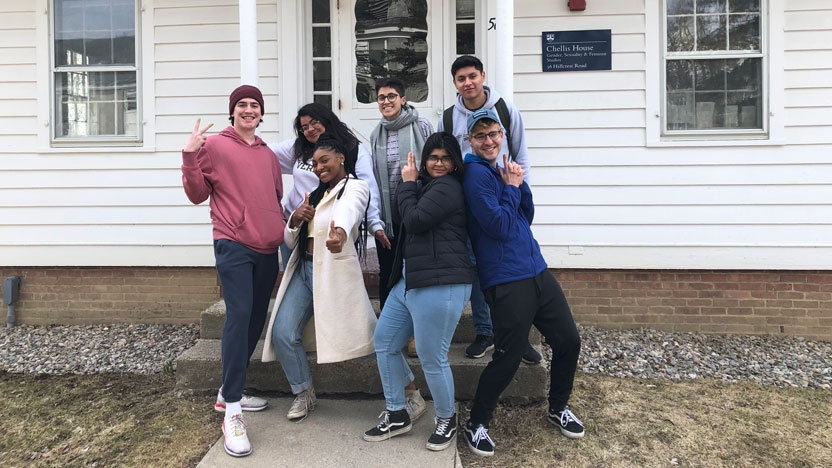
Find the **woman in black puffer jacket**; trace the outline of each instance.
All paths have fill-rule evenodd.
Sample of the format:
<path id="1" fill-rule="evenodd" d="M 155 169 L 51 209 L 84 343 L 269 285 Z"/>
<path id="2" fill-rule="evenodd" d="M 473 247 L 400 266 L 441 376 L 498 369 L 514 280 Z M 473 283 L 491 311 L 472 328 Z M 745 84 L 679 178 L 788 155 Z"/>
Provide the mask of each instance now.
<path id="1" fill-rule="evenodd" d="M 464 168 L 458 143 L 451 134 L 435 133 L 426 140 L 421 156 L 421 167 L 417 170 L 413 153 L 408 154 L 408 164 L 402 168 L 402 182 L 398 186 L 396 194 L 400 226 L 390 292 L 376 327 L 374 338 L 376 355 L 386 400 L 386 410 L 379 425 L 365 432 L 364 440 L 379 441 L 410 431 L 411 422 L 405 407 L 404 387 L 415 379 L 401 351 L 410 336 L 415 336 L 417 352 L 435 405 L 436 429 L 427 442 L 427 449 L 442 450 L 453 444 L 457 430 L 457 416 L 454 410 L 454 381 L 447 357 L 452 337 L 464 306 L 468 299 L 475 273 L 468 254 L 465 203 L 461 184 Z"/>

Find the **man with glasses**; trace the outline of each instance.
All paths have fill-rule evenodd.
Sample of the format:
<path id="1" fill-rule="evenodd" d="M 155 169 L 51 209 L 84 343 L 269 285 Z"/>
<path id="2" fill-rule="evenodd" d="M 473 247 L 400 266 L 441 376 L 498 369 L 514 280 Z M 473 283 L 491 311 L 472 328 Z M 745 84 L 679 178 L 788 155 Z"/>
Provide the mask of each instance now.
<path id="1" fill-rule="evenodd" d="M 472 113 L 481 109 L 489 109 L 495 111 L 501 126 L 507 130 L 500 149 L 500 154 L 507 154 L 511 160 L 519 164 L 524 170 L 526 183 L 529 182 L 530 167 L 522 117 L 517 109 L 510 103 L 504 100 L 497 91 L 484 84 L 486 74 L 482 63 L 477 57 L 465 55 L 454 60 L 451 70 L 454 85 L 458 92 L 456 103 L 446 110 L 438 125 L 438 131 L 445 131 L 454 135 L 460 144 L 463 154 L 470 152 L 471 148 L 466 129 L 466 121 Z M 481 358 L 494 347 L 491 318 L 478 284 L 472 286 L 471 300 L 472 318 L 476 333 L 475 341 L 466 349 L 466 356 L 470 358 Z M 541 355 L 530 345 L 523 355 L 523 363 L 536 364 L 541 361 Z"/>
<path id="2" fill-rule="evenodd" d="M 417 168 L 420 163 L 419 159 L 426 139 L 434 130 L 428 120 L 419 116 L 418 111 L 406 101 L 404 82 L 394 78 L 380 78 L 375 85 L 378 105 L 382 118 L 370 137 L 375 177 L 380 193 L 381 216 L 385 226 L 384 231 L 389 242 L 376 241 L 380 272 L 379 277 L 379 293 L 380 305 L 383 309 L 389 291 L 388 282 L 390 277 L 393 258 L 393 251 L 391 246 L 395 246 L 396 231 L 393 221 L 393 208 L 397 206 L 395 198 L 396 189 L 401 180 L 401 169 L 407 162 L 407 156 L 411 151 L 416 157 Z"/>
<path id="3" fill-rule="evenodd" d="M 501 152 L 504 132 L 494 111 L 482 109 L 471 114 L 467 121 L 468 136 L 473 154 L 466 154 L 463 186 L 466 202 L 468 232 L 477 259 L 479 281 L 490 309 L 493 325 L 495 349 L 492 360 L 481 374 L 469 418 L 463 430 L 469 448 L 476 454 L 483 456 L 493 455 L 494 443 L 488 434 L 489 424 L 501 394 L 512 380 L 529 345 L 528 336 L 532 324 L 538 329 L 552 348 L 547 420 L 558 427 L 562 434 L 570 438 L 579 438 L 584 436 L 584 425 L 570 410 L 568 404 L 579 357 L 581 341 L 564 293 L 545 262 L 530 227 L 534 216 L 532 194 L 521 166 Z M 496 164 L 502 159 L 502 168 Z"/>

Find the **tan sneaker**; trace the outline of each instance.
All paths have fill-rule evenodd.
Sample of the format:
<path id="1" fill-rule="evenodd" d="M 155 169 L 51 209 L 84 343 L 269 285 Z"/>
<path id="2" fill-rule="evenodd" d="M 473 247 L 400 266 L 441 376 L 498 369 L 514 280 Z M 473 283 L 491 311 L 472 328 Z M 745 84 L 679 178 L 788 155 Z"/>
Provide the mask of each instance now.
<path id="1" fill-rule="evenodd" d="M 416 421 L 423 415 L 426 410 L 426 404 L 418 389 L 411 390 L 405 389 L 406 405 L 406 409 L 411 421 Z"/>
<path id="2" fill-rule="evenodd" d="M 296 396 L 287 414 L 287 418 L 291 420 L 305 419 L 311 411 L 315 409 L 317 399 L 314 388 L 312 387 L 296 395 Z"/>

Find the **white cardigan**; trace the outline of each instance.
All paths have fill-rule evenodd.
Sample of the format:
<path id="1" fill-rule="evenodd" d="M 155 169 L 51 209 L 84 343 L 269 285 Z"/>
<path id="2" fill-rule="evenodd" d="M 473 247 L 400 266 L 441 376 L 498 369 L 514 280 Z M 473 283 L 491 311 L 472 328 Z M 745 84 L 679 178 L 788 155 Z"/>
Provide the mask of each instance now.
<path id="1" fill-rule="evenodd" d="M 374 350 L 373 336 L 377 319 L 367 294 L 362 271 L 355 247 L 359 226 L 369 199 L 370 191 L 367 182 L 350 177 L 341 181 L 317 204 L 314 221 L 313 284 L 313 304 L 318 363 L 338 362 L 372 354 Z M 274 306 L 270 316 L 262 357 L 262 362 L 275 361 L 276 357 L 271 338 L 276 315 L 297 266 L 305 260 L 296 258 L 304 252 L 304 248 L 296 249 L 300 228 L 290 229 L 288 219 L 283 236 L 287 244 L 293 251 L 279 288 Z M 331 219 L 349 235 L 341 253 L 333 254 L 327 249 L 325 243 L 328 236 Z M 339 190 L 346 182 L 346 188 L 340 199 L 335 200 Z"/>

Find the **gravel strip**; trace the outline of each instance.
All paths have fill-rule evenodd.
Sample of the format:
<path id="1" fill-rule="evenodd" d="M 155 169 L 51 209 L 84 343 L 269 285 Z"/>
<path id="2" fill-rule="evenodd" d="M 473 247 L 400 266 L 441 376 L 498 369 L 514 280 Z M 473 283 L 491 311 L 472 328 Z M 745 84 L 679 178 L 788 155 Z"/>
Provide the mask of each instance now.
<path id="1" fill-rule="evenodd" d="M 619 377 L 652 378 L 676 380 L 707 378 L 731 382 L 746 380 L 781 387 L 806 387 L 832 389 L 832 343 L 788 337 L 729 335 L 712 335 L 664 332 L 646 329 L 628 330 L 608 330 L 581 326 L 582 349 L 578 367 L 582 372 L 606 374 Z M 57 374 L 86 374 L 103 372 L 156 373 L 173 369 L 176 358 L 197 341 L 199 334 L 199 325 L 166 325 L 119 324 L 113 325 L 59 326 L 21 326 L 0 329 L 0 370 L 16 373 Z"/>
<path id="2" fill-rule="evenodd" d="M 147 374 L 173 370 L 175 359 L 195 343 L 199 336 L 199 325 L 177 325 L 111 324 L 105 325 L 62 326 L 30 326 L 22 325 L 0 330 L 0 370 L 16 373 L 51 374 L 86 374 L 110 372 L 119 372 Z"/>

